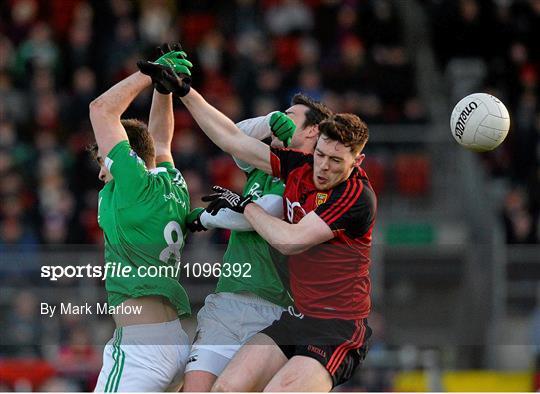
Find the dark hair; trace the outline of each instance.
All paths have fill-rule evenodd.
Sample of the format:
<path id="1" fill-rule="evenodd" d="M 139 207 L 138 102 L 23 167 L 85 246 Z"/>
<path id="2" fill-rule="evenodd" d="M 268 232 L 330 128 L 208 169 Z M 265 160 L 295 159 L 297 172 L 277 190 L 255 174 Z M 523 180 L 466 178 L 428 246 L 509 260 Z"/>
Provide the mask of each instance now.
<path id="1" fill-rule="evenodd" d="M 98 148 L 97 143 L 92 143 L 86 146 L 86 151 L 89 152 L 92 158 L 92 159 L 97 161 L 98 153 Z"/>
<path id="2" fill-rule="evenodd" d="M 122 119 L 121 123 L 125 129 L 127 134 L 129 143 L 134 152 L 140 157 L 142 158 L 147 165 L 151 165 L 155 157 L 155 152 L 153 140 L 149 132 L 145 123 L 136 119 Z M 96 143 L 88 145 L 87 149 L 95 160 L 97 159 L 98 151 L 98 147 Z"/>
<path id="3" fill-rule="evenodd" d="M 332 140 L 338 141 L 348 147 L 350 147 L 353 152 L 357 153 L 361 151 L 367 143 L 369 136 L 369 132 L 368 127 L 365 122 L 356 115 L 348 113 L 342 113 L 333 115 L 319 124 L 319 135 L 323 135 Z"/>
<path id="4" fill-rule="evenodd" d="M 301 93 L 296 93 L 293 97 L 291 101 L 291 105 L 303 105 L 309 108 L 305 115 L 306 118 L 304 124 L 301 126 L 304 128 L 313 125 L 318 125 L 324 120 L 328 118 L 332 115 L 332 111 L 324 104 L 311 98 L 308 96 Z"/>

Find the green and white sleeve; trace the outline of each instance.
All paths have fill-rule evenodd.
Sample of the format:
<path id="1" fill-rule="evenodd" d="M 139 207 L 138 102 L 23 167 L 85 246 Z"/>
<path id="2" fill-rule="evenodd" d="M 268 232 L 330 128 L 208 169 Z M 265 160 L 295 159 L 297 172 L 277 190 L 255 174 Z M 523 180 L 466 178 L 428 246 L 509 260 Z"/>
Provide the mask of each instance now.
<path id="1" fill-rule="evenodd" d="M 237 123 L 236 122 L 236 126 L 245 134 L 251 137 L 255 138 L 259 140 L 263 140 L 271 136 L 271 130 L 269 125 L 270 119 L 275 111 L 263 116 L 257 117 L 244 120 Z M 248 173 L 254 169 L 254 167 L 247 163 L 234 157 L 233 158 L 239 168 L 243 171 Z"/>

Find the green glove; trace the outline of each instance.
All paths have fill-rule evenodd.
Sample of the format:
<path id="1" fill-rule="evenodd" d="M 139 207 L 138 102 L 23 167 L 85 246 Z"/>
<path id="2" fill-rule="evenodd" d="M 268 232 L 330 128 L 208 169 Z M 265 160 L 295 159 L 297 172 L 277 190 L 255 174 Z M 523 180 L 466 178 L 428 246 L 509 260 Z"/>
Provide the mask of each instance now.
<path id="1" fill-rule="evenodd" d="M 191 77 L 191 73 L 190 69 L 193 65 L 187 58 L 187 54 L 183 50 L 179 43 L 170 44 L 166 43 L 161 45 L 158 49 L 162 55 L 154 62 L 161 65 L 170 67 L 178 74 L 184 74 Z"/>
<path id="2" fill-rule="evenodd" d="M 177 74 L 184 74 L 191 77 L 191 72 L 189 68 L 193 66 L 189 60 L 181 58 L 177 58 L 178 54 L 184 52 L 171 52 L 171 53 L 163 56 L 158 59 L 155 63 L 172 68 Z M 164 56 L 169 56 L 167 58 Z"/>
<path id="3" fill-rule="evenodd" d="M 156 80 L 161 76 L 158 68 L 161 66 L 172 69 L 176 75 L 190 77 L 191 73 L 190 69 L 193 65 L 187 58 L 186 54 L 182 49 L 179 43 L 170 44 L 166 43 L 158 47 L 158 50 L 161 55 L 155 62 L 143 61 L 139 61 L 137 64 L 140 70 L 147 75 L 151 76 L 155 89 L 162 94 L 168 94 L 172 91 L 167 89 L 164 85 Z M 151 65 L 157 66 L 152 69 Z"/>
<path id="4" fill-rule="evenodd" d="M 200 220 L 200 215 L 206 210 L 203 208 L 194 208 L 188 215 L 186 219 L 186 227 L 192 232 L 206 231 L 208 229 L 207 228 L 203 226 Z"/>
<path id="5" fill-rule="evenodd" d="M 185 58 L 186 54 L 182 51 L 174 51 L 163 55 L 155 61 L 155 63 L 172 68 L 177 74 L 184 74 L 188 76 L 191 76 L 190 68 L 194 65 L 190 61 Z"/>
<path id="6" fill-rule="evenodd" d="M 285 147 L 288 147 L 290 144 L 294 133 L 296 129 L 296 127 L 292 119 L 282 112 L 276 112 L 271 115 L 269 124 L 272 132 L 279 140 L 283 142 Z"/>

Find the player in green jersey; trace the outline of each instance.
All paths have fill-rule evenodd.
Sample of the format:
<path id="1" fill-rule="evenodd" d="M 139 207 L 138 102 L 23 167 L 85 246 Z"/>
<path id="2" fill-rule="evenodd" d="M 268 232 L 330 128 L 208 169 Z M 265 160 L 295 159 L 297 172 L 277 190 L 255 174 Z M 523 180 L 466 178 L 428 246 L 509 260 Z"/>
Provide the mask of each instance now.
<path id="1" fill-rule="evenodd" d="M 216 379 L 243 344 L 255 334 L 279 318 L 284 308 L 291 305 L 292 301 L 276 269 L 275 260 L 285 258 L 271 248 L 265 240 L 253 230 L 250 224 L 242 215 L 227 209 L 220 210 L 215 216 L 198 207 L 190 216 L 188 226 L 191 230 L 198 231 L 210 228 L 224 228 L 233 230 L 223 260 L 220 277 L 214 294 L 209 295 L 197 317 L 198 326 L 196 340 L 193 345 L 188 360 L 183 391 L 190 392 L 209 392 Z M 276 134 L 289 143 L 292 148 L 312 152 L 318 123 L 328 117 L 331 112 L 323 105 L 302 94 L 297 94 L 286 113 L 274 112 L 264 116 L 239 122 L 237 126 L 247 135 L 261 140 Z M 248 176 L 242 195 L 248 195 L 270 215 L 283 218 L 283 181 L 236 159 L 238 165 Z M 283 142 L 274 135 L 271 146 L 283 146 Z"/>
<path id="2" fill-rule="evenodd" d="M 114 86 L 90 103 L 90 117 L 97 144 L 95 155 L 101 167 L 99 178 L 106 183 L 99 194 L 98 209 L 98 222 L 104 233 L 105 247 L 106 286 L 109 307 L 137 311 L 131 314 L 113 313 L 116 326 L 114 336 L 105 347 L 102 368 L 95 391 L 160 391 L 180 386 L 189 349 L 189 340 L 178 319 L 191 313 L 187 295 L 177 278 L 177 267 L 186 232 L 185 219 L 190 209 L 187 186 L 180 172 L 174 168 L 170 147 L 174 127 L 171 95 L 156 83 L 148 125 L 136 120 L 121 120 L 121 115 L 140 92 L 152 84 L 152 79 L 138 71 Z M 179 47 L 171 48 L 167 46 L 166 53 L 155 62 L 171 65 L 176 72 L 188 74 L 191 65 Z"/>

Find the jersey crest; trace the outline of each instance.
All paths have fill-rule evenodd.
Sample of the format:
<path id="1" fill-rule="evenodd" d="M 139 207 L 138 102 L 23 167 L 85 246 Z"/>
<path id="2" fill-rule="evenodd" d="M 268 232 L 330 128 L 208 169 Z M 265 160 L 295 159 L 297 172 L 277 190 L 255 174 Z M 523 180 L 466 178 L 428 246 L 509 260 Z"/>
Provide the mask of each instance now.
<path id="1" fill-rule="evenodd" d="M 319 192 L 316 196 L 316 205 L 317 207 L 321 205 L 327 201 L 328 197 L 328 193 L 324 193 Z"/>

